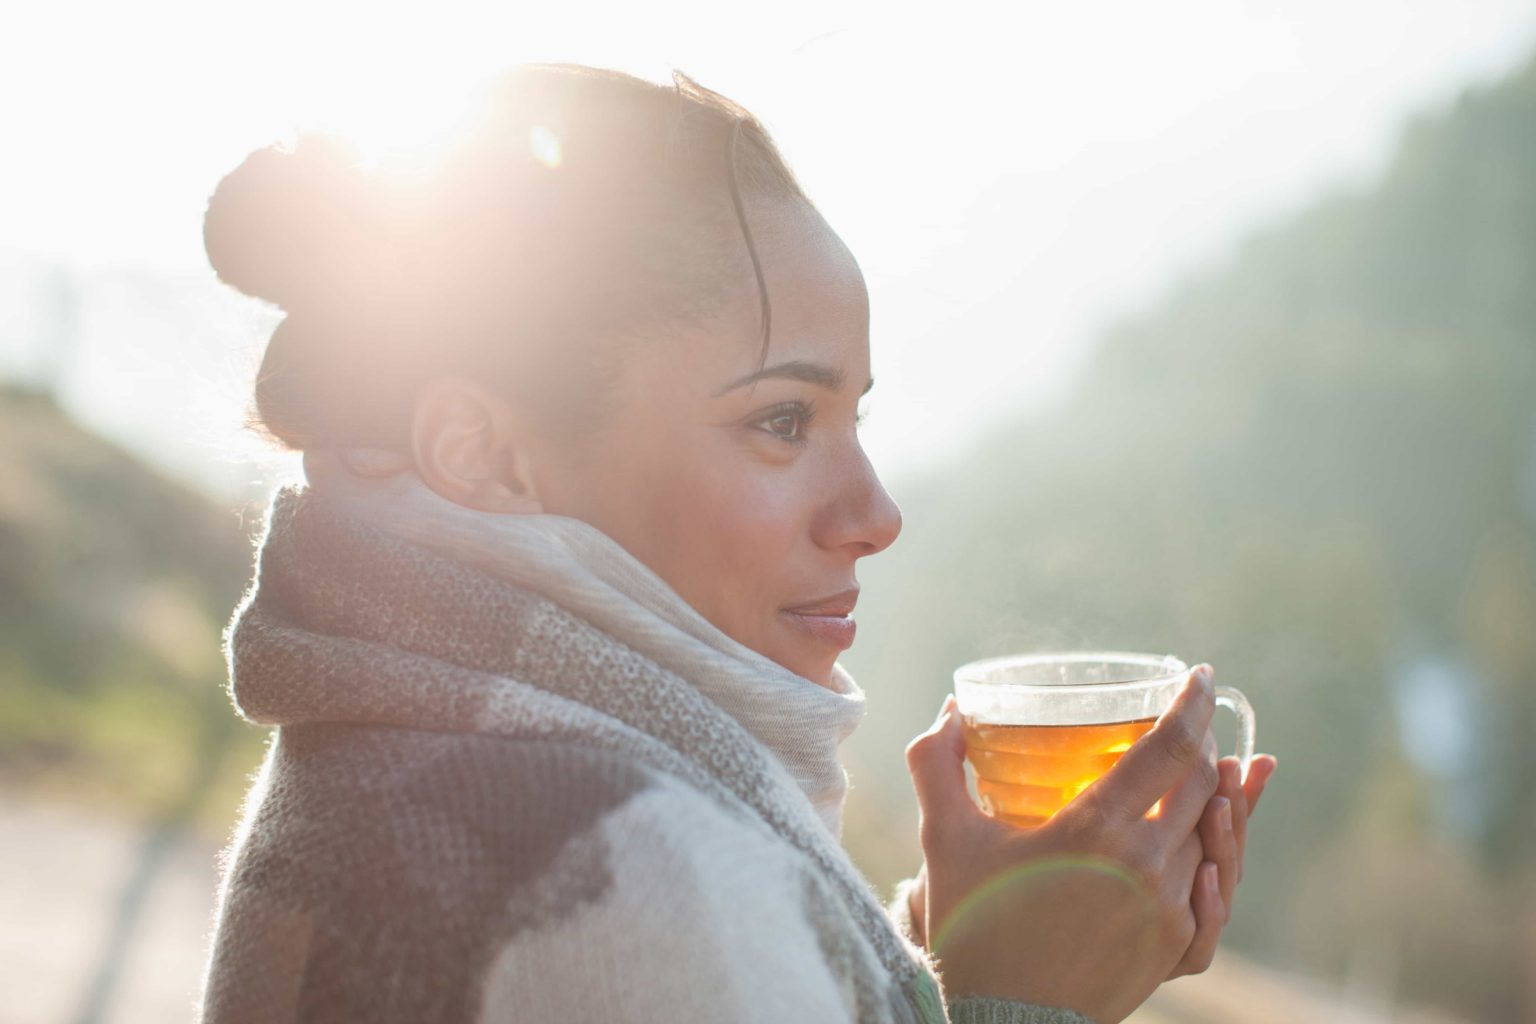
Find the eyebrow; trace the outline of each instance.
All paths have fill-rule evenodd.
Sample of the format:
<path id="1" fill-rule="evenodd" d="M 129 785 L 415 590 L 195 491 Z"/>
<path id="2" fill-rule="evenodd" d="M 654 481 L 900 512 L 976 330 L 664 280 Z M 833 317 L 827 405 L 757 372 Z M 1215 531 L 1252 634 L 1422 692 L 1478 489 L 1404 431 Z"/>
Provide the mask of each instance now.
<path id="1" fill-rule="evenodd" d="M 845 379 L 844 374 L 839 370 L 819 364 L 802 361 L 790 361 L 756 371 L 726 385 L 715 393 L 715 397 L 720 397 L 732 391 L 765 379 L 784 379 L 799 380 L 834 391 L 841 389 Z M 875 380 L 871 377 L 860 394 L 866 394 L 873 386 Z"/>

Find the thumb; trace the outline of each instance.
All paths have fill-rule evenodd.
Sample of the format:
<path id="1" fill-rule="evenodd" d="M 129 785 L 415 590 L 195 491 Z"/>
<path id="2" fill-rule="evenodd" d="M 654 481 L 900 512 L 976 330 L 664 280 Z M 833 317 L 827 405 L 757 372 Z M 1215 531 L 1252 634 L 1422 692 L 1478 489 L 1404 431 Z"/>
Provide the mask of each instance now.
<path id="1" fill-rule="evenodd" d="M 975 809 L 967 792 L 964 769 L 964 742 L 960 717 L 952 694 L 946 700 L 933 726 L 913 740 L 906 749 L 907 762 L 919 806 L 924 831 L 935 825 L 952 819 L 967 808 Z"/>

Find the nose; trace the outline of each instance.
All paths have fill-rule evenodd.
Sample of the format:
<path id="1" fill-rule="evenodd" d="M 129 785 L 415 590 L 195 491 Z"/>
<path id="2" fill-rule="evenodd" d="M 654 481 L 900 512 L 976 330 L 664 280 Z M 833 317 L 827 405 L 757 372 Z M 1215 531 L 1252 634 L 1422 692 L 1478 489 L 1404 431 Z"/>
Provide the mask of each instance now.
<path id="1" fill-rule="evenodd" d="M 857 558 L 878 553 L 893 544 L 902 529 L 902 516 L 899 507 L 882 484 L 862 448 L 856 448 L 851 459 L 833 468 L 829 491 L 831 498 L 818 517 L 814 529 L 816 543 L 823 548 L 845 550 Z"/>

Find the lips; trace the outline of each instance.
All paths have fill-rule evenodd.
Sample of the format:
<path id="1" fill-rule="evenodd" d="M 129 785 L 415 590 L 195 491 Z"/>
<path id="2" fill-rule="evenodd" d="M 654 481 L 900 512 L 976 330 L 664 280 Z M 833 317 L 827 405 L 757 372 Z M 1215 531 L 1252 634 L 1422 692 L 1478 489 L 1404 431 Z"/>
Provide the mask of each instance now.
<path id="1" fill-rule="evenodd" d="M 818 640 L 840 650 L 846 650 L 853 644 L 857 625 L 851 616 L 859 594 L 858 588 L 851 588 L 837 594 L 809 603 L 783 609 L 790 621 Z"/>

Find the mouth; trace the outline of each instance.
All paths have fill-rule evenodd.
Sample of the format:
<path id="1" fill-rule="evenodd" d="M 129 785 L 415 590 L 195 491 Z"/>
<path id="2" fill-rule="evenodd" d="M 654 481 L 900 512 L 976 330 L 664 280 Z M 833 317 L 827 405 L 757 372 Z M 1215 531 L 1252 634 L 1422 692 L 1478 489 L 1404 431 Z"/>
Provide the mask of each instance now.
<path id="1" fill-rule="evenodd" d="M 856 631 L 856 623 L 852 615 L 860 591 L 855 587 L 813 602 L 781 610 L 795 626 L 820 641 L 839 650 L 845 650 L 852 646 Z"/>

